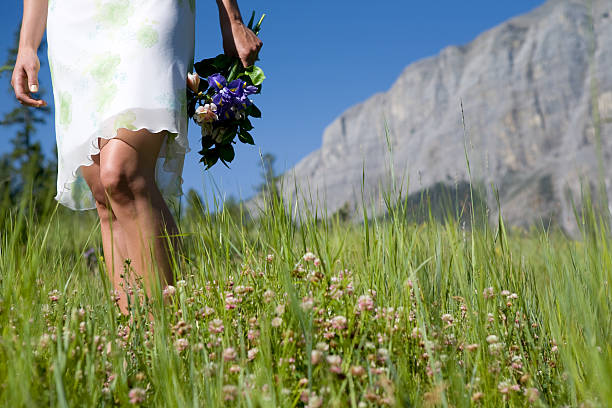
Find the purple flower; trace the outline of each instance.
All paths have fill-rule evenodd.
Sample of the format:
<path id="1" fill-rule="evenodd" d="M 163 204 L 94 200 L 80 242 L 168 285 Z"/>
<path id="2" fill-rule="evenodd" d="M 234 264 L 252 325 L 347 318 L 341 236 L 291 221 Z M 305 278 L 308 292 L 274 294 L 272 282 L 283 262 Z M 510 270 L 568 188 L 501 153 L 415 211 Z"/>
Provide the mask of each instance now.
<path id="1" fill-rule="evenodd" d="M 225 77 L 223 75 L 219 74 L 215 74 L 210 76 L 209 75 L 208 80 L 209 86 L 214 88 L 220 90 L 227 86 L 227 82 Z"/>

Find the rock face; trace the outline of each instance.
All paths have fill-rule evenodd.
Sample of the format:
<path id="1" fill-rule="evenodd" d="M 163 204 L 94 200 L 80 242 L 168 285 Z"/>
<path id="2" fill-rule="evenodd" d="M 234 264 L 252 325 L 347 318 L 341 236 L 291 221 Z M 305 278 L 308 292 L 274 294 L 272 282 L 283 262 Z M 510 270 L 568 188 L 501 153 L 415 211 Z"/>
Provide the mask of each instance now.
<path id="1" fill-rule="evenodd" d="M 366 204 L 373 204 L 374 212 L 385 212 L 380 193 L 389 190 L 390 180 L 403 187 L 403 194 L 412 194 L 442 182 L 451 186 L 470 181 L 464 152 L 468 153 L 473 180 L 488 186 L 488 203 L 494 216 L 497 207 L 491 189 L 492 184 L 498 189 L 505 221 L 512 224 L 527 224 L 552 218 L 569 230 L 575 222 L 567 193 L 579 194 L 581 178 L 595 184 L 601 179 L 611 188 L 612 120 L 612 0 L 579 1 L 575 0 L 551 0 L 536 10 L 508 21 L 482 34 L 468 45 L 447 47 L 436 56 L 409 65 L 388 92 L 375 95 L 365 102 L 346 111 L 325 130 L 321 148 L 306 157 L 284 176 L 283 194 L 301 197 L 332 214 L 344 206 L 359 208 L 362 202 L 362 186 Z M 465 119 L 465 133 L 462 124 L 461 100 Z M 394 177 L 389 177 L 392 162 Z M 301 190 L 296 194 L 294 181 Z M 300 210 L 305 205 L 300 198 Z"/>

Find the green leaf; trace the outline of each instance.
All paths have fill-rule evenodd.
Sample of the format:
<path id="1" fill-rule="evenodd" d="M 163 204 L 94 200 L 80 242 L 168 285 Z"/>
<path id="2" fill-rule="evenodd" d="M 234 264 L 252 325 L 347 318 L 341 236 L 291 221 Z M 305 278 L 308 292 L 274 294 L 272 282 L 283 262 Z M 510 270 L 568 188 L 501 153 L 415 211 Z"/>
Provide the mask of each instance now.
<path id="1" fill-rule="evenodd" d="M 232 162 L 235 156 L 235 152 L 233 146 L 230 144 L 224 144 L 219 147 L 219 157 L 223 160 L 227 162 Z"/>
<path id="2" fill-rule="evenodd" d="M 261 27 L 264 19 L 266 16 L 266 14 L 263 14 L 259 21 L 253 30 L 256 35 L 259 35 L 260 30 L 261 32 Z"/>
<path id="3" fill-rule="evenodd" d="M 207 166 L 206 170 L 210 169 L 219 159 L 219 154 L 217 150 L 218 149 L 211 149 L 204 153 L 203 157 L 199 160 L 202 162 Z"/>
<path id="4" fill-rule="evenodd" d="M 255 11 L 253 11 L 250 19 L 247 25 L 247 27 L 252 30 L 254 29 L 253 25 L 255 17 Z"/>
<path id="5" fill-rule="evenodd" d="M 256 105 L 252 104 L 247 109 L 247 114 L 255 118 L 261 118 L 262 114 L 260 110 L 258 109 Z"/>
<path id="6" fill-rule="evenodd" d="M 232 65 L 237 59 L 235 57 L 231 57 L 224 54 L 221 54 L 214 58 L 204 59 L 194 64 L 194 67 L 196 71 L 201 78 L 205 78 L 216 73 L 220 73 L 227 76 L 228 71 Z"/>
<path id="7" fill-rule="evenodd" d="M 248 118 L 245 119 L 241 121 L 240 120 L 240 125 L 241 131 L 249 131 L 253 129 L 254 128 L 252 124 Z"/>
<path id="8" fill-rule="evenodd" d="M 256 86 L 260 86 L 266 78 L 264 72 L 261 68 L 258 67 L 253 65 L 253 66 L 246 68 L 244 73 L 250 78 L 253 85 Z"/>
<path id="9" fill-rule="evenodd" d="M 241 131 L 238 136 L 239 140 L 243 143 L 253 145 L 255 145 L 254 139 L 248 131 Z"/>

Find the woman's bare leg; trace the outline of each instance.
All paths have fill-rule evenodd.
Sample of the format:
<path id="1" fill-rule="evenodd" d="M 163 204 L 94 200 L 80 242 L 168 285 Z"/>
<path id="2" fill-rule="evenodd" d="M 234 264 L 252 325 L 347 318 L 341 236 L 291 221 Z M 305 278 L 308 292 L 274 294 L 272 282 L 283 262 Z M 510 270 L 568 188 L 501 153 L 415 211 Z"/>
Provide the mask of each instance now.
<path id="1" fill-rule="evenodd" d="M 153 134 L 145 130 L 133 131 L 119 129 L 117 137 L 104 142 L 100 154 L 100 179 L 102 186 L 110 198 L 110 205 L 121 227 L 126 244 L 128 256 L 137 275 L 143 279 L 146 290 L 150 296 L 154 277 L 159 276 L 162 286 L 174 282 L 170 262 L 170 248 L 166 245 L 165 228 L 168 234 L 176 236 L 179 232 L 176 224 L 155 182 L 155 165 L 166 132 Z M 174 247 L 177 237 L 176 237 L 171 240 Z"/>
<path id="2" fill-rule="evenodd" d="M 120 284 L 122 280 L 121 276 L 123 272 L 125 259 L 128 257 L 128 253 L 124 233 L 120 224 L 114 214 L 107 205 L 107 198 L 100 181 L 100 158 L 98 154 L 91 158 L 95 161 L 91 166 L 81 166 L 81 173 L 88 184 L 96 201 L 96 207 L 100 219 L 101 227 L 102 242 L 106 267 L 113 286 L 120 294 L 119 307 L 123 313 L 127 313 L 127 301 L 126 296 L 122 293 Z"/>

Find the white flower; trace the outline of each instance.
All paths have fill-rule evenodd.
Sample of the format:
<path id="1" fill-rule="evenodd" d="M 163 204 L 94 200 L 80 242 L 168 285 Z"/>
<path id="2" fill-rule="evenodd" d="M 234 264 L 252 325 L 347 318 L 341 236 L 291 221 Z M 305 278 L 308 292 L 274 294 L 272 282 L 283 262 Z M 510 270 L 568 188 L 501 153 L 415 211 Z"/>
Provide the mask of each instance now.
<path id="1" fill-rule="evenodd" d="M 487 343 L 492 344 L 498 343 L 499 340 L 497 336 L 495 335 L 488 335 L 486 339 Z"/>
<path id="2" fill-rule="evenodd" d="M 216 105 L 213 103 L 210 104 L 206 104 L 202 106 L 197 107 L 193 116 L 194 120 L 200 125 L 206 123 L 210 123 L 219 119 L 216 113 L 217 109 Z"/>
<path id="3" fill-rule="evenodd" d="M 314 261 L 316 258 L 316 256 L 310 251 L 303 255 L 303 260 L 307 262 Z"/>

